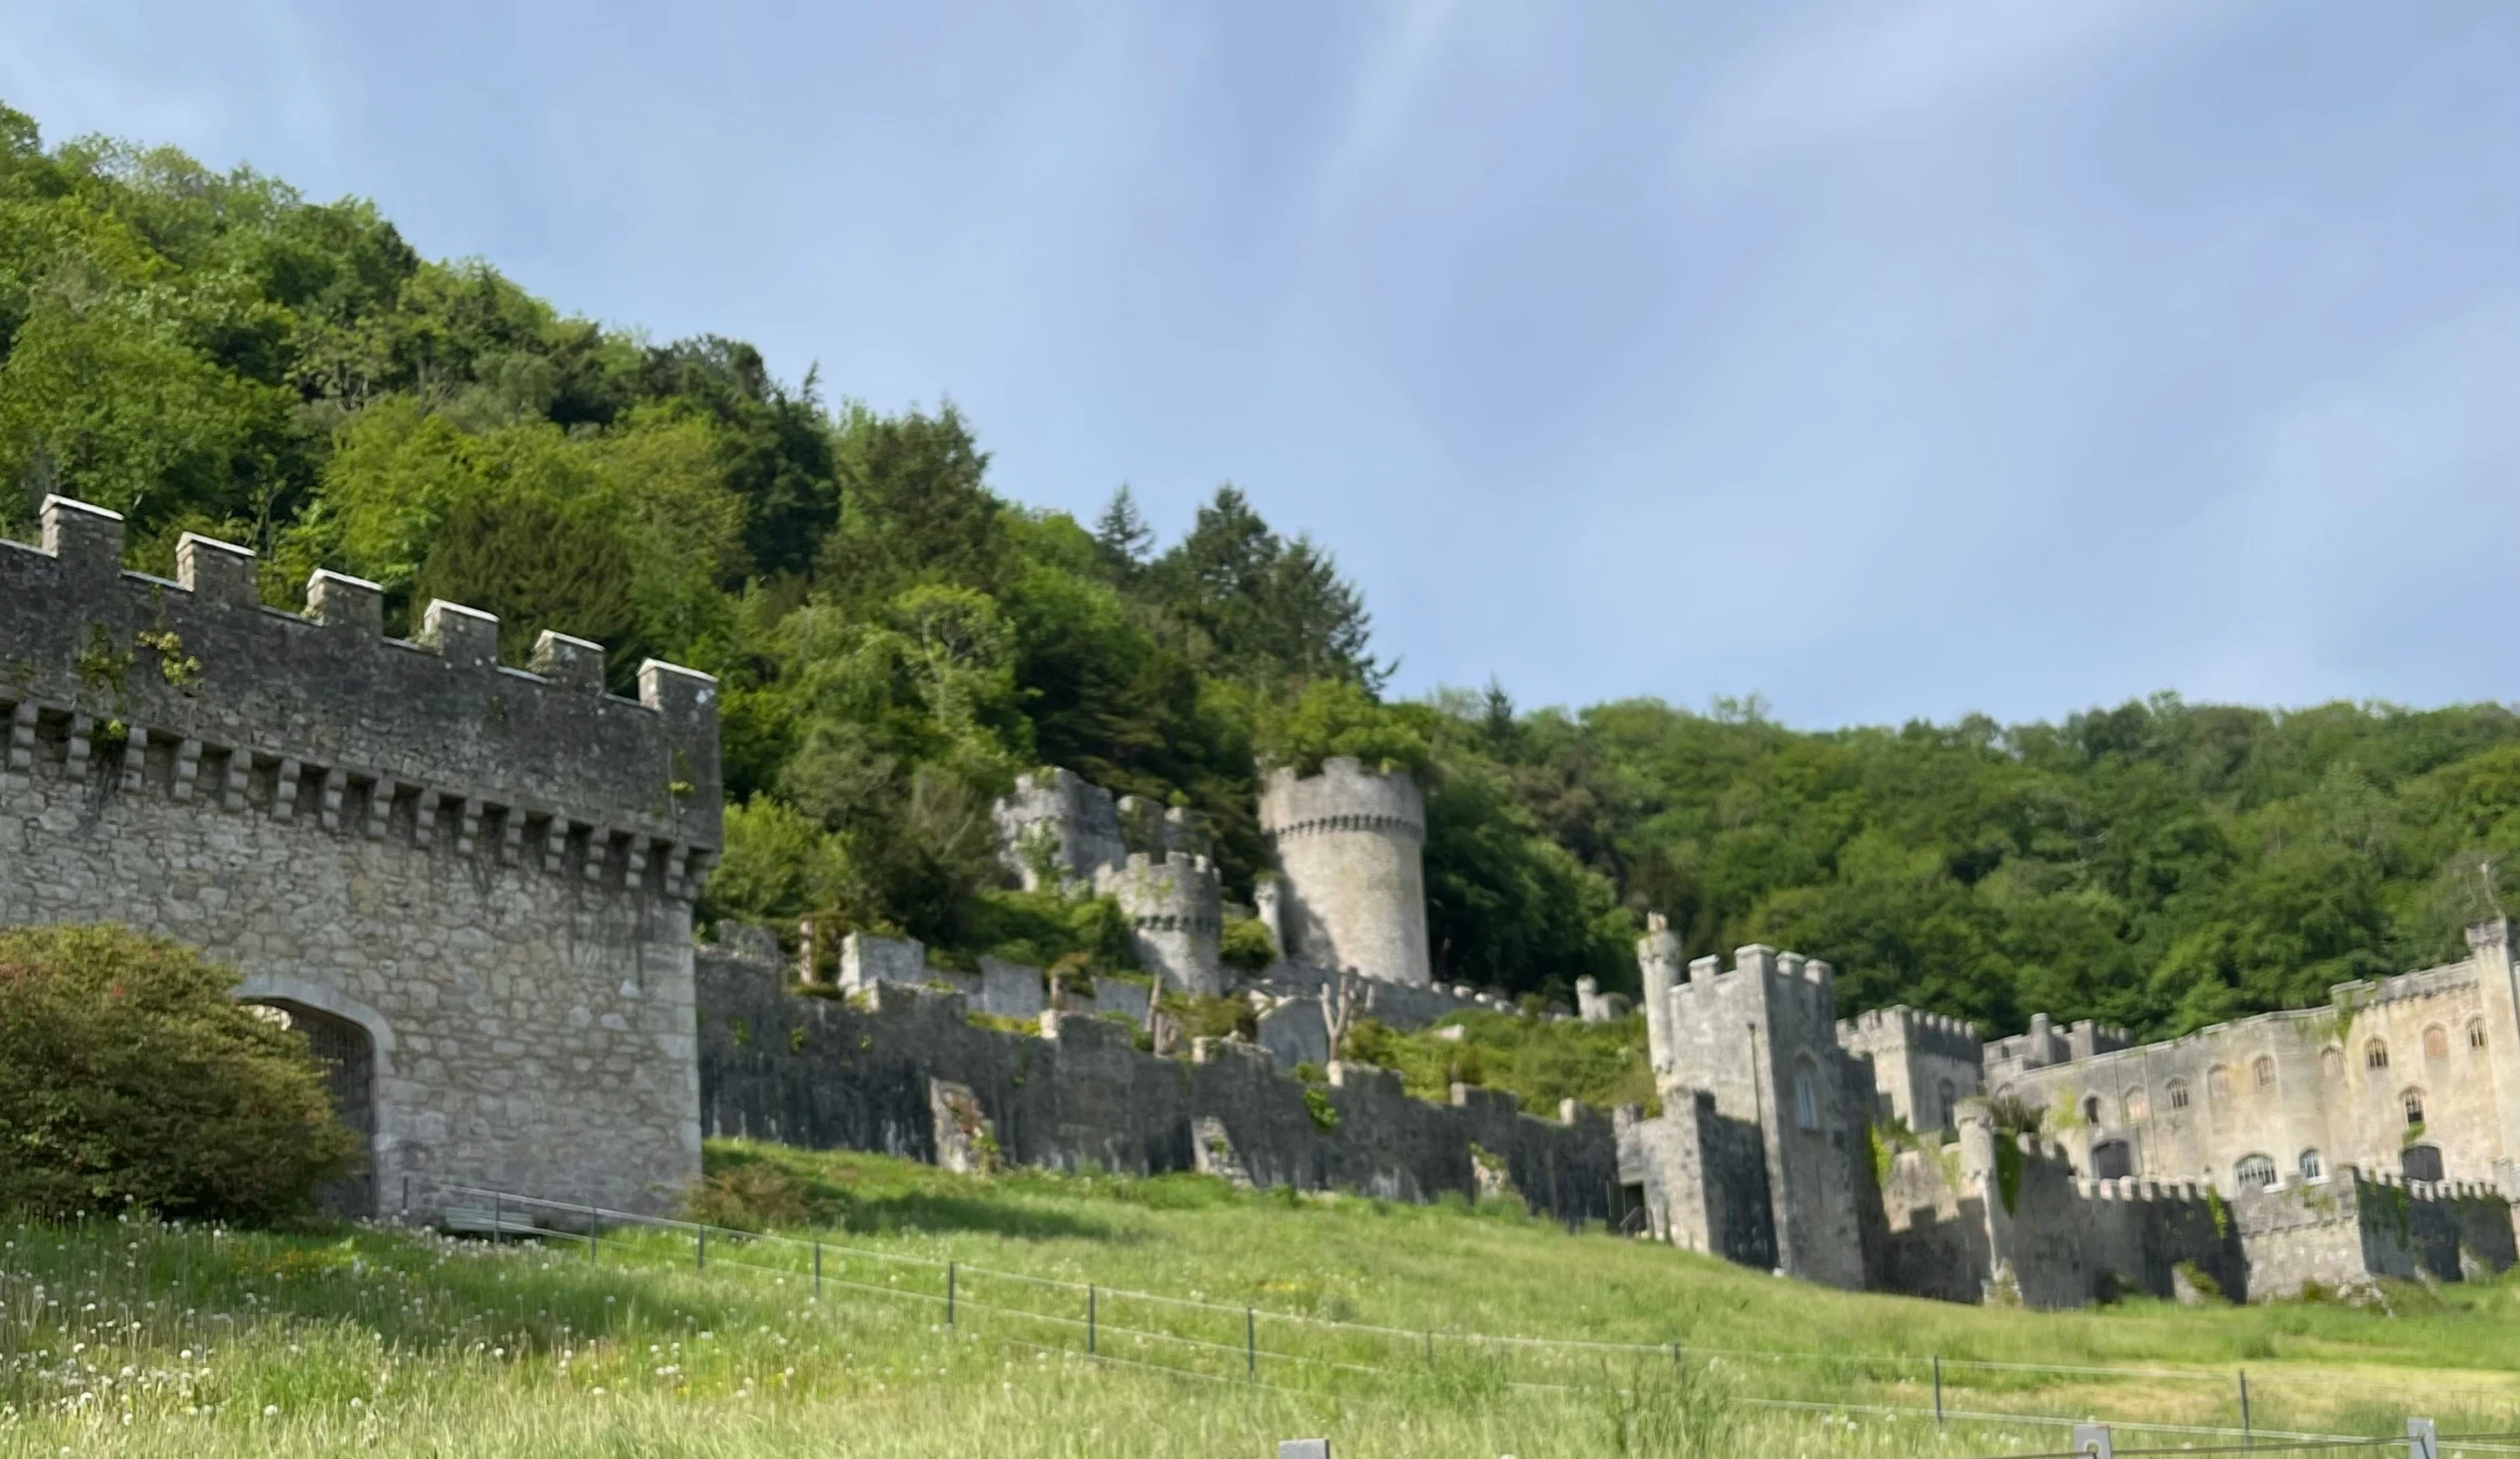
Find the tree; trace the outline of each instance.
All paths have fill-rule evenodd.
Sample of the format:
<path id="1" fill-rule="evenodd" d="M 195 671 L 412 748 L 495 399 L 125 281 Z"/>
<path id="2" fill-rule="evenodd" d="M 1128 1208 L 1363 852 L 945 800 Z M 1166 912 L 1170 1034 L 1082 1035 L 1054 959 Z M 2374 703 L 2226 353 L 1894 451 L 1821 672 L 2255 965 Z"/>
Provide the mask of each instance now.
<path id="1" fill-rule="evenodd" d="M 1150 561 L 1155 534 L 1138 508 L 1130 487 L 1125 483 L 1118 488 L 1097 521 L 1094 536 L 1101 563 L 1113 582 L 1126 585 L 1135 581 Z"/>

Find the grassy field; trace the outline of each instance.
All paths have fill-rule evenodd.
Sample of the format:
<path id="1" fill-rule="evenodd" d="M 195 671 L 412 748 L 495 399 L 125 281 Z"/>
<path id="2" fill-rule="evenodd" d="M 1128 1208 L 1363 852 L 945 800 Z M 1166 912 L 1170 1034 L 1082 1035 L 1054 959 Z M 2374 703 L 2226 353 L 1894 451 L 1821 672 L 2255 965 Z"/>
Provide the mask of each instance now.
<path id="1" fill-rule="evenodd" d="M 596 1251 L 569 1237 L 494 1245 L 370 1229 L 282 1235 L 171 1229 L 133 1221 L 0 1229 L 0 1453 L 547 1455 L 1268 1455 L 1276 1438 L 1327 1432 L 1346 1456 L 1696 1454 L 1803 1456 L 2031 1454 L 2064 1448 L 2064 1430 L 2023 1421 L 1953 1421 L 1879 1411 L 1932 1409 L 1932 1356 L 1940 1354 L 1947 1409 L 2231 1427 L 2244 1368 L 2257 1431 L 2396 1434 L 2410 1411 L 2436 1416 L 2445 1434 L 2520 1430 L 2520 1284 L 2392 1289 L 2385 1309 L 2303 1304 L 2189 1310 L 2140 1302 L 2087 1313 L 2026 1313 L 1827 1292 L 1597 1232 L 1577 1234 L 1499 1210 L 1237 1193 L 1205 1179 L 952 1175 L 891 1159 L 713 1146 L 706 1209 L 749 1225 L 770 1218 L 791 1241 L 712 1234 L 704 1258 L 690 1232 L 607 1229 Z M 2219 1445 L 2223 1438 L 2174 1432 L 2146 1437 L 2146 1446 Z M 2085 1374 L 1979 1363 L 2138 1370 Z"/>

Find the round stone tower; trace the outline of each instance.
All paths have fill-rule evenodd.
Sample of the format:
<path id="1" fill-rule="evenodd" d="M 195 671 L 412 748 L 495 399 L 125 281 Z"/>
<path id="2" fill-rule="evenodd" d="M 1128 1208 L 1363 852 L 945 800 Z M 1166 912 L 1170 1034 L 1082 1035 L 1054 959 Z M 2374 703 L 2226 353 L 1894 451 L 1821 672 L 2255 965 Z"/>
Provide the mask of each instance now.
<path id="1" fill-rule="evenodd" d="M 1317 777 L 1299 778 L 1286 769 L 1270 772 L 1262 788 L 1259 819 L 1283 875 L 1279 909 L 1283 950 L 1290 960 L 1329 970 L 1355 969 L 1366 978 L 1417 986 L 1430 984 L 1422 855 L 1426 821 L 1422 794 L 1407 772 L 1369 773 L 1351 758 L 1328 759 Z"/>

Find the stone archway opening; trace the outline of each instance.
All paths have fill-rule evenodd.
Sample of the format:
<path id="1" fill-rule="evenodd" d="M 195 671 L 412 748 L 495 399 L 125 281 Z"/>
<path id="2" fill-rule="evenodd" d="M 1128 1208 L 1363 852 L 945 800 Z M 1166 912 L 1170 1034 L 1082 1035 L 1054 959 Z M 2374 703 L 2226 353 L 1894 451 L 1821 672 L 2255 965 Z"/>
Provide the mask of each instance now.
<path id="1" fill-rule="evenodd" d="M 250 1003 L 261 1014 L 301 1037 L 324 1074 L 337 1118 L 356 1135 L 360 1154 L 359 1169 L 319 1191 L 319 1201 L 325 1209 L 347 1217 L 364 1218 L 377 1214 L 375 1146 L 378 1121 L 376 1111 L 376 1046 L 368 1030 L 352 1021 L 293 1001 L 257 998 Z"/>

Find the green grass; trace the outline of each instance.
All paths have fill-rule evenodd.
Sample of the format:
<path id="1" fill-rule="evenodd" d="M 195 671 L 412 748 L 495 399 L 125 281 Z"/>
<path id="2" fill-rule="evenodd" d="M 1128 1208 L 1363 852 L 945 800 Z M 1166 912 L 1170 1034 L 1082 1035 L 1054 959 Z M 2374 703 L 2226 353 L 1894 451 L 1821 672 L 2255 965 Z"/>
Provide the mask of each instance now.
<path id="1" fill-rule="evenodd" d="M 1647 1060 L 1645 1024 L 1640 1015 L 1597 1024 L 1569 1019 L 1551 1022 L 1482 1010 L 1468 1010 L 1448 1016 L 1426 1029 L 1404 1034 L 1365 1018 L 1347 1036 L 1342 1056 L 1397 1072 L 1409 1094 L 1441 1103 L 1455 1082 L 1513 1092 L 1526 1111 L 1554 1118 L 1560 1100 L 1571 1097 L 1606 1110 L 1622 1103 L 1657 1104 Z M 1437 1030 L 1459 1028 L 1458 1039 L 1438 1038 Z"/>
<path id="2" fill-rule="evenodd" d="M 2392 1289 L 2390 1311 L 2312 1304 L 2190 1310 L 2145 1302 L 2086 1313 L 2024 1313 L 1825 1291 L 1595 1231 L 1579 1234 L 1505 1210 L 1238 1192 L 1199 1177 L 957 1176 L 883 1157 L 720 1145 L 704 1205 L 823 1244 L 824 1292 L 814 1300 L 809 1244 L 713 1235 L 704 1272 L 687 1233 L 607 1231 L 597 1258 L 566 1238 L 499 1247 L 371 1229 L 274 1236 L 98 1222 L 84 1228 L 0 1227 L 0 1455 L 483 1454 L 1265 1455 L 1276 1438 L 1328 1432 L 1344 1455 L 1976 1455 L 2056 1449 L 2063 1431 L 2021 1423 L 1934 1424 L 1862 1409 L 1931 1405 L 1928 1354 L 1943 1353 L 1952 1408 L 2216 1425 L 2236 1421 L 2234 1368 L 2248 1368 L 2257 1427 L 2395 1433 L 2409 1411 L 2433 1413 L 2449 1433 L 2520 1428 L 2520 1286 Z M 2098 1376 L 1962 1367 L 1964 1359 L 2194 1371 L 2198 1376 Z M 1635 1351 L 1473 1341 L 1470 1332 L 1686 1346 Z M 1083 1357 L 1085 1295 L 1061 1282 L 1095 1282 L 1097 1360 Z M 1859 1406 L 1844 1415 L 1763 1407 L 1761 1398 Z M 1245 1307 L 1261 1351 L 1258 1384 L 1245 1378 Z M 957 1323 L 943 1323 L 947 1261 L 954 1263 Z M 1781 1361 L 1740 1355 L 1745 1348 L 1820 1354 Z"/>

